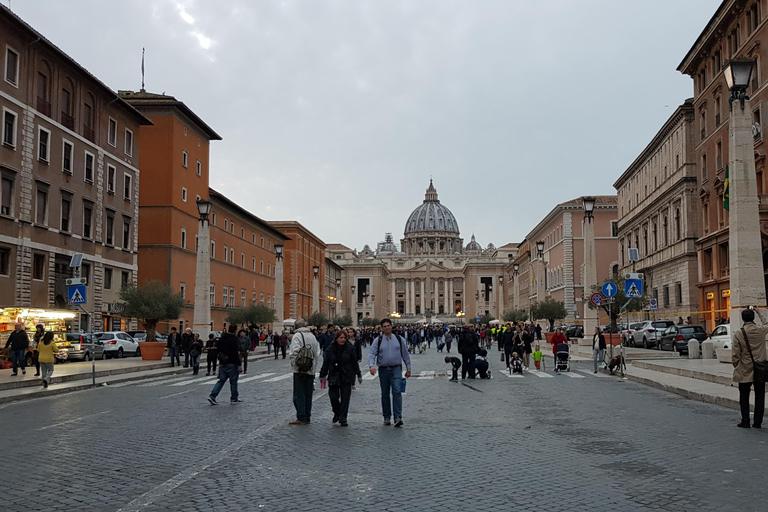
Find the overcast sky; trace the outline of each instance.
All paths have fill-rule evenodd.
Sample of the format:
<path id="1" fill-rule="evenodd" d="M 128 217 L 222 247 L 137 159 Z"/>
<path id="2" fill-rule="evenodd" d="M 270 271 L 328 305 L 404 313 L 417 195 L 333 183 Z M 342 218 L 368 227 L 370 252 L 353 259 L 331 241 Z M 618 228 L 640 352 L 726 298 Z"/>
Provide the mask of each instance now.
<path id="1" fill-rule="evenodd" d="M 474 231 L 480 244 L 518 242 L 558 203 L 584 194 L 615 194 L 612 185 L 680 103 L 692 95 L 692 80 L 675 70 L 716 9 L 721 0 L 306 0 L 302 1 L 240 0 L 12 0 L 11 9 L 113 89 L 140 89 L 141 48 L 146 47 L 146 90 L 173 95 L 188 105 L 224 138 L 211 146 L 211 186 L 266 220 L 298 220 L 327 243 L 337 242 L 356 248 L 382 240 L 386 231 L 401 239 L 408 214 L 422 202 L 431 175 L 442 202 L 454 212 L 466 244 Z"/>

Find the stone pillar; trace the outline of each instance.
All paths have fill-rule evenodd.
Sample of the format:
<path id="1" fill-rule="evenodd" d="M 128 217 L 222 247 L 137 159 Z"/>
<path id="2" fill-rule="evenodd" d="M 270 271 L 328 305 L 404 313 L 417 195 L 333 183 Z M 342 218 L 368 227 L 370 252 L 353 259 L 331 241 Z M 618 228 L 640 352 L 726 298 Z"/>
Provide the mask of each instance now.
<path id="1" fill-rule="evenodd" d="M 336 303 L 335 314 L 337 318 L 341 316 L 341 285 L 337 283 L 336 290 Z"/>
<path id="2" fill-rule="evenodd" d="M 446 315 L 451 313 L 450 301 L 452 295 L 450 292 L 450 288 L 451 280 L 447 278 L 444 281 L 444 310 Z"/>
<path id="3" fill-rule="evenodd" d="M 426 279 L 420 279 L 420 313 L 421 315 L 425 315 L 425 306 L 426 284 Z"/>
<path id="4" fill-rule="evenodd" d="M 764 306 L 766 302 L 762 256 L 761 239 L 752 129 L 752 112 L 748 98 L 742 108 L 740 101 L 734 101 L 731 108 L 729 124 L 729 214 L 729 245 L 730 267 L 731 311 L 729 311 L 731 333 L 741 328 L 742 324 L 739 308 L 755 305 Z"/>
<path id="5" fill-rule="evenodd" d="M 276 328 L 280 330 L 277 332 L 282 332 L 284 316 L 284 288 L 283 265 L 283 261 L 282 256 L 277 256 L 275 264 L 275 311 L 276 317 L 275 322 Z"/>
<path id="6" fill-rule="evenodd" d="M 210 232 L 208 219 L 201 219 L 199 222 L 198 235 L 198 244 L 196 268 L 195 290 L 194 295 L 195 299 L 192 328 L 194 332 L 198 332 L 201 340 L 207 340 L 211 329 L 210 286 L 210 273 L 211 269 L 210 254 Z"/>
<path id="7" fill-rule="evenodd" d="M 584 278 L 582 278 L 584 311 L 584 336 L 591 339 L 597 326 L 599 326 L 599 310 L 589 308 L 588 305 L 591 295 L 591 286 L 597 284 L 596 256 L 594 234 L 594 221 L 590 219 L 585 218 L 583 222 L 584 256 Z"/>
<path id="8" fill-rule="evenodd" d="M 411 315 L 415 315 L 415 279 L 411 279 L 410 282 L 410 313 Z"/>
<path id="9" fill-rule="evenodd" d="M 500 276 L 498 287 L 498 292 L 497 313 L 496 318 L 500 320 L 503 314 L 504 310 L 504 297 L 503 293 L 504 283 L 504 277 Z"/>
<path id="10" fill-rule="evenodd" d="M 320 311 L 319 286 L 319 273 L 313 277 L 313 289 L 311 313 L 315 313 Z"/>
<path id="11" fill-rule="evenodd" d="M 439 280 L 436 278 L 433 279 L 434 287 L 433 312 L 433 316 L 437 315 L 439 311 Z"/>
<path id="12" fill-rule="evenodd" d="M 391 309 L 390 313 L 393 312 L 397 311 L 397 306 L 396 283 L 396 279 L 393 279 L 391 283 L 391 294 L 390 305 L 391 305 L 390 309 Z"/>

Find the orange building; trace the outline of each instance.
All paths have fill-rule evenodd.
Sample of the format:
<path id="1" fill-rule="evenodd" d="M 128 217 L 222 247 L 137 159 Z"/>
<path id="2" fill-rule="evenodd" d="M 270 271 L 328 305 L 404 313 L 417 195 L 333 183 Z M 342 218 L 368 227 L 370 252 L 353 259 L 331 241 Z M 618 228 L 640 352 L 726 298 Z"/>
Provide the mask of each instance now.
<path id="1" fill-rule="evenodd" d="M 160 280 L 185 296 L 185 306 L 181 318 L 170 321 L 160 329 L 165 332 L 172 324 L 183 328 L 194 324 L 194 292 L 196 275 L 198 218 L 196 199 L 210 200 L 212 204 L 210 219 L 211 254 L 211 317 L 214 331 L 223 328 L 228 308 L 245 305 L 257 300 L 274 307 L 274 243 L 283 243 L 286 238 L 283 234 L 214 190 L 209 189 L 209 156 L 210 140 L 221 140 L 220 136 L 182 102 L 170 96 L 142 92 L 120 91 L 120 96 L 154 123 L 140 136 L 141 162 L 145 170 L 140 183 L 139 207 L 140 215 L 138 243 L 138 284 L 153 280 Z"/>
<path id="2" fill-rule="evenodd" d="M 326 244 L 297 221 L 271 221 L 270 224 L 289 238 L 285 243 L 283 260 L 284 276 L 284 311 L 283 318 L 287 319 L 305 318 L 315 311 L 323 312 L 327 309 L 323 302 L 329 299 L 323 293 L 326 272 L 325 257 Z M 318 281 L 320 304 L 316 307 L 312 307 L 314 271 L 315 266 L 319 267 L 318 272 Z"/>

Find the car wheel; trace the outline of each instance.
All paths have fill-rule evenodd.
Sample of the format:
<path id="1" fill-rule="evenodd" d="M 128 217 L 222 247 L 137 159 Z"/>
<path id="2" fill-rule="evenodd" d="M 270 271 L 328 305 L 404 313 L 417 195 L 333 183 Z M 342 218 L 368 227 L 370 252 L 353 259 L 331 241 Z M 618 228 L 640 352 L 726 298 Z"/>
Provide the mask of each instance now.
<path id="1" fill-rule="evenodd" d="M 137 347 L 136 351 L 135 352 L 135 356 L 140 357 L 141 355 L 140 347 Z"/>
<path id="2" fill-rule="evenodd" d="M 90 361 L 91 359 L 90 353 L 88 352 L 87 351 L 84 357 L 85 362 L 86 361 Z"/>
<path id="3" fill-rule="evenodd" d="M 648 342 L 646 338 L 647 337 L 643 337 L 643 341 L 642 345 L 644 349 L 648 349 L 649 347 Z"/>
<path id="4" fill-rule="evenodd" d="M 105 352 L 102 351 L 101 355 L 99 359 L 102 360 L 104 360 L 106 357 Z"/>
<path id="5" fill-rule="evenodd" d="M 123 350 L 122 348 L 119 348 L 117 352 L 116 358 L 123 358 L 124 355 Z"/>
<path id="6" fill-rule="evenodd" d="M 678 347 L 676 343 L 673 343 L 672 347 L 672 351 L 676 353 L 679 352 Z"/>

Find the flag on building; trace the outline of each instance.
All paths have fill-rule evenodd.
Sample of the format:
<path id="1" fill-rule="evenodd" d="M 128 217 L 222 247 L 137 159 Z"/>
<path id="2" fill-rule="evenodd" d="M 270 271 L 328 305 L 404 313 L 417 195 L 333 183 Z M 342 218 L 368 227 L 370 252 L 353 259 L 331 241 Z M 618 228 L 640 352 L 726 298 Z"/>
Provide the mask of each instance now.
<path id="1" fill-rule="evenodd" d="M 729 210 L 729 169 L 726 164 L 725 177 L 723 197 L 723 206 L 725 210 Z"/>

